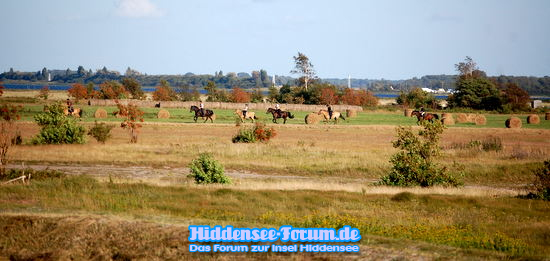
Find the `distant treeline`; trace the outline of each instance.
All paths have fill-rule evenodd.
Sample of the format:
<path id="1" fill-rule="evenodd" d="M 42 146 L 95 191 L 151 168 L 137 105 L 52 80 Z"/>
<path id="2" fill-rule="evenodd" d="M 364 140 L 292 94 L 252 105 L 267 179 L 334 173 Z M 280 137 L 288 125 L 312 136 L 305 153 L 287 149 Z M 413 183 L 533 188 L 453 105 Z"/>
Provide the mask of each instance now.
<path id="1" fill-rule="evenodd" d="M 199 75 L 188 73 L 181 75 L 147 75 L 128 68 L 124 74 L 104 68 L 95 72 L 91 70 L 86 70 L 80 65 L 77 70 L 49 70 L 45 68 L 36 72 L 22 72 L 11 70 L 0 74 L 0 81 L 16 81 L 39 82 L 50 81 L 54 84 L 89 83 L 100 84 L 106 81 L 115 80 L 119 81 L 126 76 L 135 79 L 144 87 L 158 86 L 161 80 L 166 80 L 171 86 L 178 87 L 185 86 L 203 89 L 209 81 L 214 82 L 218 88 L 229 89 L 236 87 L 244 89 L 267 88 L 272 85 L 272 77 L 264 70 L 254 71 L 249 74 L 244 72 L 238 73 L 232 72 L 225 74 L 221 71 L 211 74 Z M 351 79 L 351 88 L 365 88 L 374 92 L 392 92 L 409 91 L 416 87 L 424 87 L 434 89 L 455 89 L 456 75 L 427 75 L 422 77 L 403 80 L 369 79 Z M 550 95 L 550 77 L 503 76 L 487 77 L 500 84 L 514 83 L 532 95 Z M 298 85 L 297 79 L 286 76 L 275 76 L 275 85 Z M 339 86 L 348 86 L 348 79 L 321 79 L 321 81 Z"/>

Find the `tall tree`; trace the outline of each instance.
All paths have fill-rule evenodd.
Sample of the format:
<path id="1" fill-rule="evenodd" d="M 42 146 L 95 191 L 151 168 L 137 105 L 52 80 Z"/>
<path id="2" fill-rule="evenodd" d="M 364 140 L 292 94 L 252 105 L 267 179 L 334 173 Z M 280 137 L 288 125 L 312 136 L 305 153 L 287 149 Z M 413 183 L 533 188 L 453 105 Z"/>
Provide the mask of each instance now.
<path id="1" fill-rule="evenodd" d="M 529 108 L 530 97 L 528 93 L 523 89 L 519 87 L 516 83 L 506 83 L 504 91 L 504 98 L 506 105 L 510 107 L 510 109 L 517 111 L 528 110 Z"/>
<path id="2" fill-rule="evenodd" d="M 464 107 L 476 109 L 494 110 L 498 110 L 502 108 L 502 103 L 501 94 L 494 83 L 486 77 L 486 73 L 478 69 L 476 64 L 470 57 L 466 57 L 465 62 L 458 63 L 455 66 L 459 74 L 456 81 L 456 92 L 449 96 L 448 100 L 450 107 Z"/>
<path id="3" fill-rule="evenodd" d="M 290 73 L 299 74 L 304 81 L 306 92 L 308 87 L 308 82 L 315 77 L 315 72 L 312 64 L 307 56 L 299 52 L 298 51 L 298 56 L 294 56 L 293 58 L 295 62 L 295 69 L 290 71 L 292 72 Z"/>
<path id="4" fill-rule="evenodd" d="M 78 66 L 77 73 L 80 77 L 85 76 L 86 74 L 86 72 L 83 66 Z"/>
<path id="5" fill-rule="evenodd" d="M 137 80 L 133 78 L 126 77 L 122 79 L 122 85 L 124 86 L 126 90 L 128 90 L 134 99 L 143 99 L 145 96 L 141 86 Z"/>
<path id="6" fill-rule="evenodd" d="M 466 57 L 464 62 L 460 62 L 457 64 L 455 64 L 455 67 L 458 72 L 459 72 L 459 76 L 467 78 L 467 77 L 471 77 L 474 71 L 478 70 L 477 65 L 473 60 L 471 57 L 467 56 Z"/>
<path id="7" fill-rule="evenodd" d="M 260 77 L 263 87 L 268 88 L 272 85 L 272 84 L 267 73 L 267 71 L 262 69 L 261 71 L 260 69 Z"/>

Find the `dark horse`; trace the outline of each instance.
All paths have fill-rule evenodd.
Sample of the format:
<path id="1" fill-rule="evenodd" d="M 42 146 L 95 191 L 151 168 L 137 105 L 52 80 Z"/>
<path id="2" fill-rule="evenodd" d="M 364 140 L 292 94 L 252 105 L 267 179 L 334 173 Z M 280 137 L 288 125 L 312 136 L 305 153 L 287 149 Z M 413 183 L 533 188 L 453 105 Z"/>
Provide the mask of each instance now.
<path id="1" fill-rule="evenodd" d="M 438 120 L 439 118 L 440 117 L 436 114 L 429 113 L 425 112 L 423 117 L 422 114 L 420 111 L 414 110 L 411 115 L 411 117 L 414 116 L 416 116 L 418 120 L 417 123 L 418 123 L 424 120 L 427 120 L 432 123 L 434 119 Z"/>
<path id="2" fill-rule="evenodd" d="M 286 111 L 282 111 L 278 112 L 276 109 L 272 108 L 268 108 L 267 112 L 265 114 L 270 113 L 273 115 L 273 123 L 278 123 L 277 120 L 279 118 L 283 118 L 284 122 L 283 122 L 285 125 L 287 118 L 293 119 L 294 117 L 290 112 Z"/>
<path id="3" fill-rule="evenodd" d="M 198 117 L 206 118 L 204 122 L 206 122 L 209 118 L 213 124 L 213 120 L 212 115 L 213 117 L 214 113 L 212 110 L 204 109 L 204 114 L 200 112 L 202 111 L 198 107 L 194 105 L 190 107 L 190 112 L 194 111 L 195 112 L 194 121 L 197 122 Z"/>

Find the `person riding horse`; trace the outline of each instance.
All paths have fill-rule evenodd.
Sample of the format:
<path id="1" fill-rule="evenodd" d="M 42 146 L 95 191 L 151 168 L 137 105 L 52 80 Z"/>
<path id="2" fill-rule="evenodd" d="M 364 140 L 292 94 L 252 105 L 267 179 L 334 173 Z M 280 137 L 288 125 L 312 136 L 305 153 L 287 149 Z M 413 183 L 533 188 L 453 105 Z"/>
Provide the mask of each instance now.
<path id="1" fill-rule="evenodd" d="M 426 112 L 425 113 L 424 107 L 421 107 L 420 111 L 420 115 L 423 117 L 424 117 Z"/>
<path id="2" fill-rule="evenodd" d="M 69 115 L 72 115 L 73 111 L 74 113 L 74 108 L 72 103 L 69 98 L 68 100 L 67 98 L 66 103 L 66 104 L 68 108 Z"/>
<path id="3" fill-rule="evenodd" d="M 332 119 L 333 112 L 331 106 L 328 104 L 326 104 L 328 113 L 329 115 L 329 119 Z"/>
<path id="4" fill-rule="evenodd" d="M 281 111 L 282 112 L 280 108 L 280 105 L 277 103 L 275 106 L 275 110 L 278 115 L 281 115 Z"/>
<path id="5" fill-rule="evenodd" d="M 243 110 L 242 111 L 244 120 L 245 118 L 246 120 L 246 116 L 248 109 L 248 104 L 245 104 L 245 106 Z"/>
<path id="6" fill-rule="evenodd" d="M 199 106 L 200 112 L 200 116 L 203 117 L 204 115 L 204 104 L 201 99 Z"/>

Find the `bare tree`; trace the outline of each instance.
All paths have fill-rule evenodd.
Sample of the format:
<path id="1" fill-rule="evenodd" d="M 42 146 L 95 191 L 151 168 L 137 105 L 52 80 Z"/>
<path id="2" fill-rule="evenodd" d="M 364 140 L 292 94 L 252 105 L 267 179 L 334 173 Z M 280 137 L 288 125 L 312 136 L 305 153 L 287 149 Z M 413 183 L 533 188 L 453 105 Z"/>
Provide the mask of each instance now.
<path id="1" fill-rule="evenodd" d="M 478 70 L 477 64 L 475 63 L 471 57 L 467 56 L 466 55 L 465 61 L 460 63 L 456 64 L 455 65 L 456 70 L 459 72 L 460 76 L 467 77 L 471 77 L 473 72 L 477 70 Z"/>
<path id="2" fill-rule="evenodd" d="M 305 89 L 307 90 L 309 80 L 315 77 L 315 72 L 312 65 L 307 56 L 299 52 L 298 51 L 298 56 L 293 56 L 296 65 L 294 70 L 291 70 L 291 73 L 298 74 L 302 75 L 305 85 Z"/>

